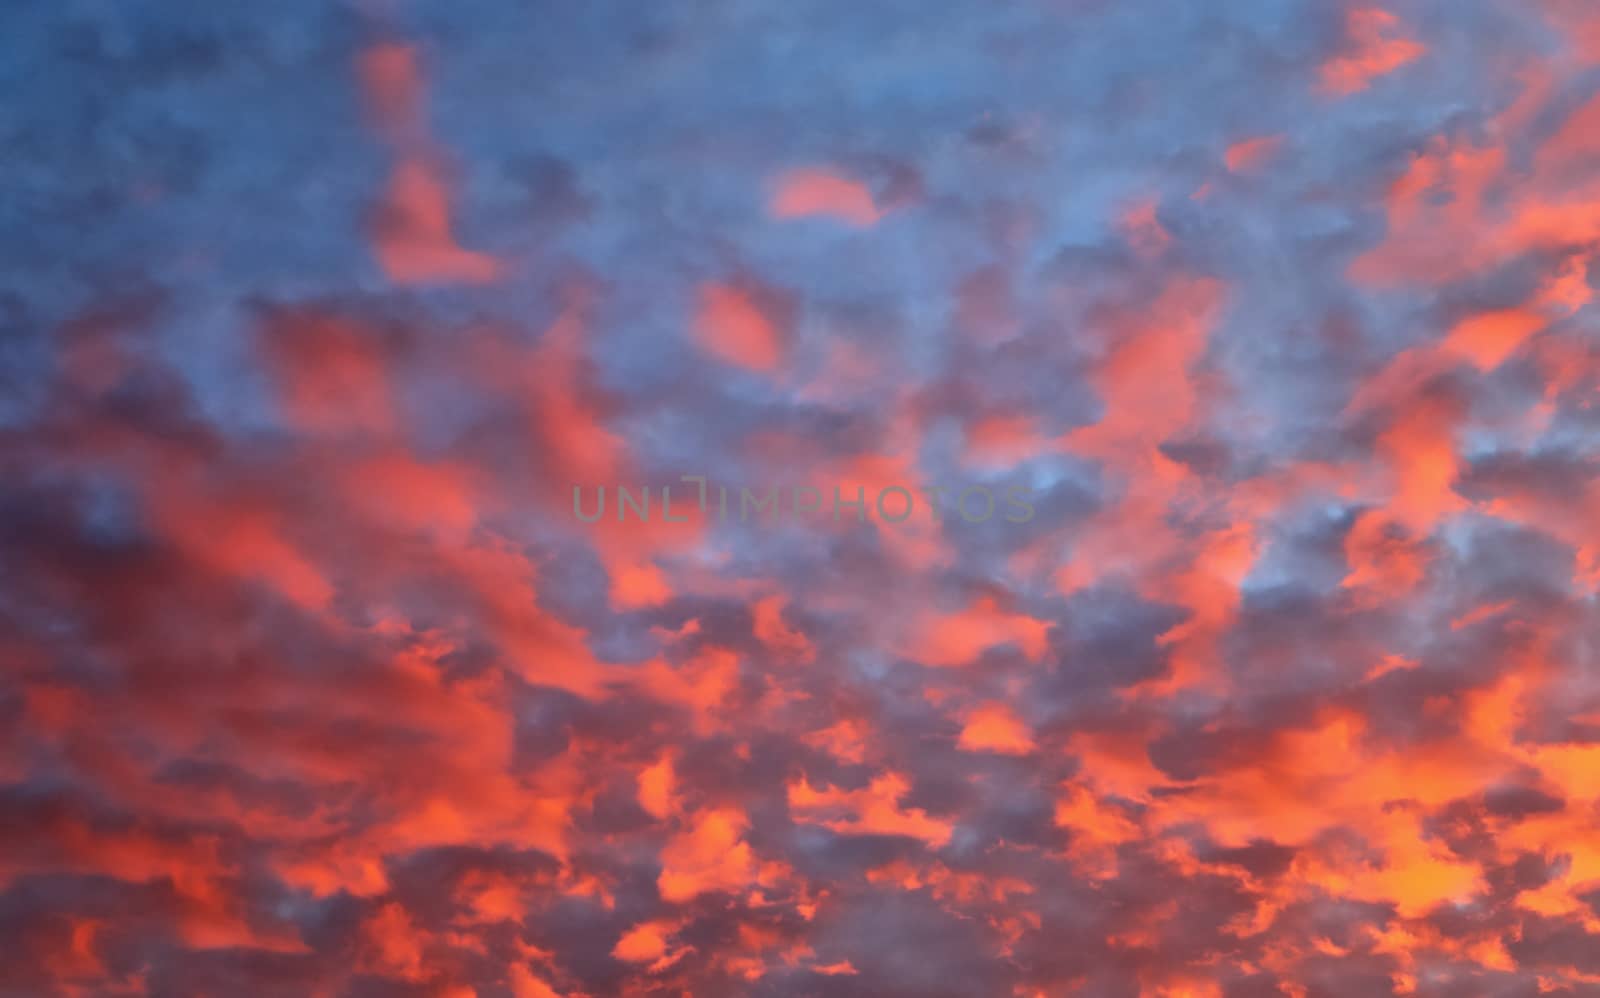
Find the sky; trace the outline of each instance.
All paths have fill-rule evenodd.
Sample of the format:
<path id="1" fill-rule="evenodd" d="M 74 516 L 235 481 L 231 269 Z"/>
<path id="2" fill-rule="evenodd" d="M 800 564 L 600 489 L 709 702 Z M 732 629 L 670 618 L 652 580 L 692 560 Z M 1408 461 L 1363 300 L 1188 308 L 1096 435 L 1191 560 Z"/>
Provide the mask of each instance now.
<path id="1" fill-rule="evenodd" d="M 483 998 L 1319 998 L 1600 996 L 1600 307 L 1600 6 L 1571 0 L 687 0 L 274 2 L 11 0 L 0 17 L 0 995 Z"/>

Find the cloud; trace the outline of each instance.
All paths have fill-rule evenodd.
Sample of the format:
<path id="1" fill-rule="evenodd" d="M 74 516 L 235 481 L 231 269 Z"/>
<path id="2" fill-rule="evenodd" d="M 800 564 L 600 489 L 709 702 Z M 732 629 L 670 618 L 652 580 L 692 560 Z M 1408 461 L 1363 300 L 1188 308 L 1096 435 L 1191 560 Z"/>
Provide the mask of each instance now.
<path id="1" fill-rule="evenodd" d="M 11 159 L 0 275 L 0 931 L 0 992 L 555 996 L 1585 994 L 1593 989 L 1600 885 L 1600 690 L 1595 687 L 1600 358 L 1594 336 L 1596 13 L 1577 0 L 1422 0 L 1389 9 L 1298 0 L 714 3 L 523 5 L 23 5 L 7 26 L 4 63 L 40 96 L 0 108 Z M 739 514 L 744 490 L 784 496 L 786 513 Z M 987 523 L 959 514 L 968 489 L 997 497 Z M 892 523 L 876 497 L 906 488 L 914 511 Z M 817 489 L 816 515 L 792 516 L 793 489 Z M 1027 495 L 1032 516 L 1008 520 L 1008 489 Z"/>

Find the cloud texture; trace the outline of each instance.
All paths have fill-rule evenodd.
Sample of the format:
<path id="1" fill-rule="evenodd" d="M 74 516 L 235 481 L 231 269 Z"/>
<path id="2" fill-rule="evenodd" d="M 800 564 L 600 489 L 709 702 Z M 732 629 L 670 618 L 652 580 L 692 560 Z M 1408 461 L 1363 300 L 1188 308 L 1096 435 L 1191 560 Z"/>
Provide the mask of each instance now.
<path id="1" fill-rule="evenodd" d="M 12 2 L 0 16 L 0 176 L 0 714 L 0 993 L 8 995 L 1041 998 L 1600 995 L 1600 333 L 1591 272 L 1600 241 L 1600 10 L 1583 0 L 1087 0 L 212 3 Z M 818 489 L 818 513 L 741 513 L 742 491 Z M 652 519 L 618 518 L 619 486 L 654 492 Z M 592 523 L 574 514 L 574 486 L 612 503 Z M 958 513 L 978 485 L 998 501 L 983 523 Z M 1007 517 L 1006 490 L 1029 497 L 1031 516 Z"/>

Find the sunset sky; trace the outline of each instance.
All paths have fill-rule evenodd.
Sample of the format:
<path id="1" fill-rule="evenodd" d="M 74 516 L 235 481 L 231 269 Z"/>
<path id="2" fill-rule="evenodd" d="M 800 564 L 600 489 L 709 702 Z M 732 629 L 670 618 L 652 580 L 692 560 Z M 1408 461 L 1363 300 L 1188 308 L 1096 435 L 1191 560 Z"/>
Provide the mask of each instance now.
<path id="1" fill-rule="evenodd" d="M 1600 171 L 1600 3 L 1585 0 L 792 0 L 12 0 L 0 6 L 0 997 L 320 998 L 1529 998 L 1600 996 Z M 619 486 L 656 498 L 651 518 L 616 515 Z M 954 511 L 966 492 L 996 499 L 981 523 Z M 605 489 L 612 505 L 591 523 L 573 511 Z M 741 490 L 779 501 L 741 517 Z"/>

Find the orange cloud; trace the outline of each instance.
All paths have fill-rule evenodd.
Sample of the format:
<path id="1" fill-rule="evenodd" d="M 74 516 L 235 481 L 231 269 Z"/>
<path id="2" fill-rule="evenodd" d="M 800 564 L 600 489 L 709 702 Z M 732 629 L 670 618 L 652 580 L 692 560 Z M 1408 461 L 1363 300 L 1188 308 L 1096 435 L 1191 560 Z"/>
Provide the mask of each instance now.
<path id="1" fill-rule="evenodd" d="M 1259 169 L 1278 152 L 1283 143 L 1283 135 L 1263 136 L 1241 141 L 1230 145 L 1225 152 L 1225 162 L 1229 171 L 1235 173 L 1252 172 Z"/>
<path id="2" fill-rule="evenodd" d="M 678 929 L 676 923 L 657 920 L 636 925 L 623 934 L 612 950 L 612 955 L 620 960 L 637 963 L 653 963 L 661 959 L 667 952 L 670 936 Z"/>
<path id="3" fill-rule="evenodd" d="M 448 193 L 438 168 L 424 157 L 405 158 L 395 167 L 373 228 L 378 259 L 391 280 L 401 284 L 458 283 L 484 284 L 498 279 L 501 265 L 490 255 L 461 248 L 454 240 Z"/>
<path id="4" fill-rule="evenodd" d="M 786 601 L 783 596 L 773 595 L 757 601 L 752 608 L 755 636 L 774 653 L 801 662 L 810 662 L 814 657 L 815 651 L 810 642 L 803 633 L 790 626 L 783 618 L 783 611 Z"/>
<path id="5" fill-rule="evenodd" d="M 416 49 L 410 45 L 394 42 L 375 44 L 359 54 L 357 66 L 363 93 L 375 123 L 397 142 L 415 138 L 422 121 L 424 90 Z"/>
<path id="6" fill-rule="evenodd" d="M 785 336 L 772 316 L 746 291 L 729 285 L 707 284 L 700 289 L 693 329 L 698 343 L 715 357 L 733 365 L 756 371 L 771 372 L 779 366 L 785 354 Z"/>
<path id="7" fill-rule="evenodd" d="M 395 43 L 382 43 L 365 51 L 358 56 L 357 69 L 374 121 L 396 151 L 397 161 L 373 222 L 374 251 L 388 278 L 402 284 L 459 283 L 482 284 L 498 279 L 502 265 L 490 255 L 461 248 L 454 239 L 449 196 L 440 164 L 443 158 L 429 137 L 422 110 L 423 84 L 413 48 Z"/>
<path id="8" fill-rule="evenodd" d="M 839 833 L 901 835 L 919 839 L 933 846 L 943 846 L 953 833 L 953 824 L 929 816 L 920 808 L 903 809 L 899 801 L 910 789 L 909 783 L 899 774 L 887 773 L 873 779 L 867 787 L 853 791 L 838 789 L 817 790 L 804 778 L 788 785 L 787 799 L 791 811 L 803 820 L 821 824 Z"/>
<path id="9" fill-rule="evenodd" d="M 1480 370 L 1491 370 L 1499 366 L 1531 336 L 1547 325 L 1548 319 L 1536 311 L 1521 309 L 1508 309 L 1481 314 L 1462 321 L 1452 328 L 1446 340 L 1446 349 L 1464 357 Z"/>
<path id="10" fill-rule="evenodd" d="M 770 204 L 770 212 L 776 219 L 787 220 L 815 216 L 830 217 L 858 227 L 871 227 L 882 217 L 870 191 L 861 183 L 826 169 L 806 168 L 790 172 L 779 180 Z"/>
<path id="11" fill-rule="evenodd" d="M 265 355 L 280 389 L 290 421 L 300 429 L 315 432 L 361 432 L 377 435 L 389 434 L 396 426 L 396 407 L 390 382 L 388 360 L 377 333 L 364 325 L 331 315 L 305 310 L 273 314 L 264 325 L 262 338 Z"/>
<path id="12" fill-rule="evenodd" d="M 978 420 L 970 426 L 965 437 L 964 463 L 972 467 L 1009 467 L 1029 458 L 1049 453 L 1052 448 L 1044 437 L 1035 431 L 1032 420 L 1022 415 L 999 415 Z"/>
<path id="13" fill-rule="evenodd" d="M 665 756 L 638 774 L 638 799 L 641 806 L 656 819 L 665 819 L 673 813 L 676 807 L 674 793 L 676 781 L 673 764 L 670 756 Z"/>
<path id="14" fill-rule="evenodd" d="M 1388 74 L 1426 53 L 1424 46 L 1399 34 L 1399 21 L 1392 13 L 1376 8 L 1349 10 L 1346 22 L 1349 44 L 1344 52 L 1322 65 L 1320 69 L 1320 87 L 1326 93 L 1336 96 L 1345 96 L 1366 89 L 1373 80 Z"/>
<path id="15" fill-rule="evenodd" d="M 661 853 L 662 869 L 657 881 L 658 888 L 665 901 L 682 902 L 711 891 L 742 891 L 756 880 L 757 864 L 750 846 L 741 839 L 749 823 L 743 813 L 734 808 L 720 808 L 703 812 L 693 818 L 691 827 L 668 841 Z"/>
<path id="16" fill-rule="evenodd" d="M 1032 736 L 1026 724 L 1020 720 L 1006 703 L 998 702 L 981 705 L 969 714 L 958 739 L 958 745 L 964 750 L 1015 755 L 1026 755 L 1034 750 Z"/>
<path id="17" fill-rule="evenodd" d="M 905 654 L 928 665 L 939 666 L 960 666 L 972 663 L 987 649 L 1015 642 L 1028 657 L 1036 659 L 1044 653 L 1048 624 L 1023 614 L 1004 611 L 992 598 L 983 597 L 976 600 L 966 608 L 953 614 L 927 615 L 905 645 Z"/>

